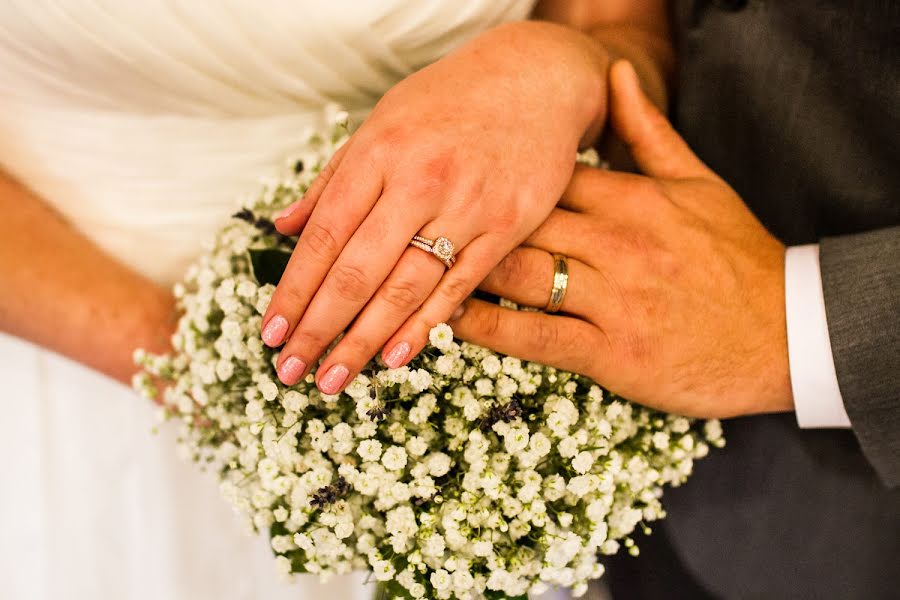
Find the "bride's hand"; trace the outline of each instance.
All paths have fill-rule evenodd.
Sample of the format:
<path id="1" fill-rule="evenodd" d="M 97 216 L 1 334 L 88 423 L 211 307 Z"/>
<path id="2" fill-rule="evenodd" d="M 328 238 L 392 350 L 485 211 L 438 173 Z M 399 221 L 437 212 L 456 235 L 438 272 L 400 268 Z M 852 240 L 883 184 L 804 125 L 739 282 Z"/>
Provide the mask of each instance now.
<path id="1" fill-rule="evenodd" d="M 490 274 L 481 288 L 525 305 L 544 307 L 554 278 L 552 252 L 568 255 L 569 280 L 560 315 L 510 310 L 479 300 L 469 300 L 461 317 L 450 324 L 461 338 L 501 352 L 584 374 L 627 398 L 666 411 L 690 416 L 715 417 L 792 410 L 785 327 L 783 263 L 784 248 L 756 219 L 733 190 L 704 165 L 641 94 L 628 66 L 618 62 L 611 70 L 611 121 L 648 177 L 584 168 L 578 169 L 561 203 L 544 224 Z"/>
<path id="2" fill-rule="evenodd" d="M 262 337 L 270 347 L 285 343 L 277 366 L 280 379 L 289 386 L 299 381 L 342 330 L 347 332 L 318 370 L 318 386 L 326 393 L 337 393 L 382 347 L 385 362 L 392 367 L 403 365 L 424 347 L 430 327 L 448 319 L 490 270 L 546 218 L 570 179 L 578 146 L 605 118 L 607 55 L 600 44 L 585 34 L 558 25 L 530 22 L 498 27 L 436 63 L 412 75 L 390 90 L 302 199 L 287 209 L 275 223 L 281 233 L 302 234 L 263 321 Z M 408 245 L 416 234 L 433 239 L 443 236 L 453 242 L 457 261 L 449 270 L 435 256 Z"/>

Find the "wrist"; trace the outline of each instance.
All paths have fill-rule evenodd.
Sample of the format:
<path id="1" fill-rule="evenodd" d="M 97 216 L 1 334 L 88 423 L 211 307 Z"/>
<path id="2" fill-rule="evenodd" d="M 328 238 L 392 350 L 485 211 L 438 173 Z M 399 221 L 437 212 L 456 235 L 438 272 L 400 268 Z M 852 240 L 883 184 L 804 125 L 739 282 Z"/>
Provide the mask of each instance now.
<path id="1" fill-rule="evenodd" d="M 758 280 L 759 297 L 767 299 L 760 307 L 757 313 L 760 325 L 756 328 L 760 335 L 755 344 L 760 356 L 760 360 L 748 362 L 755 372 L 748 373 L 750 380 L 758 383 L 750 388 L 757 390 L 750 399 L 751 405 L 745 413 L 754 414 L 789 412 L 795 410 L 792 390 L 788 349 L 787 314 L 785 305 L 784 246 L 773 238 L 769 248 L 767 264 Z"/>
<path id="2" fill-rule="evenodd" d="M 609 54 L 603 44 L 586 33 L 554 23 L 535 21 L 521 21 L 501 25 L 487 31 L 471 42 L 469 49 L 478 55 L 479 62 L 495 61 L 502 73 L 523 73 L 522 65 L 529 66 L 527 73 L 532 75 L 527 85 L 538 87 L 536 98 L 542 105 L 554 108 L 562 123 L 571 123 L 582 141 L 595 130 L 599 131 L 606 119 L 607 99 L 607 76 L 610 63 Z"/>
<path id="3" fill-rule="evenodd" d="M 121 333 L 117 365 L 110 375 L 125 383 L 130 383 L 131 376 L 139 370 L 133 361 L 134 351 L 140 348 L 152 354 L 169 353 L 172 348 L 171 338 L 177 323 L 177 314 L 175 300 L 171 293 L 151 282 L 146 282 L 146 285 L 141 286 L 140 301 L 135 303 L 135 311 L 131 319 L 131 327 L 125 328 Z"/>

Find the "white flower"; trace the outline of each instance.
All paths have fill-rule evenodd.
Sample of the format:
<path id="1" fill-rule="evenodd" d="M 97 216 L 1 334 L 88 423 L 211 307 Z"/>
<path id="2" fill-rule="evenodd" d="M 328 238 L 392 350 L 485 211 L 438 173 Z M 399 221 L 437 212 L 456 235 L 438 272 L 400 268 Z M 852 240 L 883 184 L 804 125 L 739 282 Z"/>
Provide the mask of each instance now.
<path id="1" fill-rule="evenodd" d="M 276 571 L 282 580 L 290 581 L 291 579 L 292 568 L 291 561 L 287 558 L 283 556 L 277 556 L 275 559 L 275 565 Z"/>
<path id="2" fill-rule="evenodd" d="M 578 454 L 572 461 L 572 466 L 575 471 L 582 475 L 590 471 L 593 465 L 594 461 L 593 457 L 590 452 L 584 451 Z"/>
<path id="3" fill-rule="evenodd" d="M 431 374 L 423 369 L 418 369 L 415 371 L 410 371 L 407 382 L 418 392 L 423 391 L 431 386 L 433 378 Z"/>
<path id="4" fill-rule="evenodd" d="M 560 456 L 564 458 L 573 458 L 578 452 L 578 442 L 573 436 L 568 436 L 559 442 L 558 449 Z"/>
<path id="5" fill-rule="evenodd" d="M 390 581 L 395 575 L 396 571 L 392 564 L 388 561 L 382 560 L 378 560 L 371 564 L 374 576 L 379 581 Z"/>
<path id="6" fill-rule="evenodd" d="M 476 381 L 475 384 L 476 391 L 479 395 L 484 396 L 489 396 L 493 395 L 494 391 L 494 385 L 492 380 L 485 378 L 481 378 Z"/>
<path id="7" fill-rule="evenodd" d="M 495 355 L 490 355 L 481 360 L 481 367 L 485 374 L 491 377 L 493 377 L 499 374 L 502 367 L 502 364 L 499 358 Z"/>
<path id="8" fill-rule="evenodd" d="M 439 534 L 432 534 L 426 538 L 422 543 L 422 551 L 424 556 L 431 557 L 438 557 L 442 556 L 445 550 L 446 546 L 444 538 Z"/>
<path id="9" fill-rule="evenodd" d="M 450 574 L 445 569 L 438 569 L 432 573 L 429 580 L 436 590 L 443 591 L 450 589 L 452 582 Z"/>
<path id="10" fill-rule="evenodd" d="M 260 421 L 264 416 L 263 408 L 262 404 L 257 401 L 251 401 L 246 404 L 245 413 L 248 419 L 252 421 Z"/>
<path id="11" fill-rule="evenodd" d="M 345 393 L 352 398 L 358 399 L 370 396 L 370 381 L 368 377 L 363 374 L 358 374 L 347 387 L 344 392 Z"/>
<path id="12" fill-rule="evenodd" d="M 434 477 L 441 477 L 449 472 L 451 465 L 451 458 L 444 453 L 438 452 L 430 455 L 427 460 L 430 475 Z"/>
<path id="13" fill-rule="evenodd" d="M 419 436 L 414 436 L 408 440 L 405 446 L 409 454 L 415 457 L 419 457 L 425 454 L 428 449 L 428 444 L 426 440 Z"/>
<path id="14" fill-rule="evenodd" d="M 511 454 L 516 454 L 527 447 L 530 439 L 528 427 L 524 425 L 514 427 L 510 428 L 504 438 L 504 445 L 507 452 Z"/>
<path id="15" fill-rule="evenodd" d="M 491 555 L 493 551 L 493 545 L 491 541 L 487 540 L 477 540 L 472 545 L 472 554 L 478 557 L 486 557 Z"/>
<path id="16" fill-rule="evenodd" d="M 366 461 L 377 462 L 381 457 L 382 445 L 380 441 L 372 439 L 367 439 L 362 441 L 361 441 L 357 449 L 357 452 L 362 459 Z"/>
<path id="17" fill-rule="evenodd" d="M 233 374 L 234 370 L 234 366 L 231 361 L 222 359 L 216 363 L 216 374 L 220 381 L 224 382 L 231 378 Z"/>
<path id="18" fill-rule="evenodd" d="M 257 388 L 262 396 L 267 401 L 272 401 L 276 399 L 278 394 L 278 388 L 272 379 L 266 376 L 260 378 L 257 384 Z"/>
<path id="19" fill-rule="evenodd" d="M 343 521 L 336 526 L 334 530 L 335 534 L 338 539 L 345 539 L 349 537 L 353 534 L 354 528 L 352 521 Z"/>
<path id="20" fill-rule="evenodd" d="M 294 412 L 300 412 L 309 405 L 309 397 L 295 390 L 287 390 L 282 397 L 281 404 L 286 410 Z"/>
<path id="21" fill-rule="evenodd" d="M 235 340 L 241 340 L 243 337 L 243 331 L 241 325 L 235 319 L 227 318 L 222 322 L 221 326 L 223 335 L 226 339 Z"/>
<path id="22" fill-rule="evenodd" d="M 407 463 L 407 454 L 404 448 L 397 446 L 392 446 L 386 450 L 382 458 L 382 463 L 388 470 L 399 470 L 404 468 Z"/>
<path id="23" fill-rule="evenodd" d="M 441 323 L 432 328 L 429 333 L 429 340 L 430 344 L 442 352 L 446 352 L 450 350 L 453 344 L 453 333 L 451 327 L 445 323 Z"/>

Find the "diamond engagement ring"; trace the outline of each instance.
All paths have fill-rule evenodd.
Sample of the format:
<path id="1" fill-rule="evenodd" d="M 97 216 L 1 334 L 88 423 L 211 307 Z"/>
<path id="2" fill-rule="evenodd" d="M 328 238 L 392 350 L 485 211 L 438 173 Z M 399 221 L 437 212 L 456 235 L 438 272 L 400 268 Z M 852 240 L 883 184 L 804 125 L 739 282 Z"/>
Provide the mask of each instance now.
<path id="1" fill-rule="evenodd" d="M 454 245 L 449 239 L 442 237 L 432 240 L 419 235 L 415 235 L 410 242 L 410 245 L 432 254 L 439 260 L 449 269 L 455 264 L 456 260 L 454 253 Z"/>
<path id="2" fill-rule="evenodd" d="M 553 253 L 554 267 L 553 283 L 548 302 L 545 308 L 545 312 L 550 313 L 554 313 L 559 311 L 565 297 L 569 278 L 567 257 L 561 254 Z"/>

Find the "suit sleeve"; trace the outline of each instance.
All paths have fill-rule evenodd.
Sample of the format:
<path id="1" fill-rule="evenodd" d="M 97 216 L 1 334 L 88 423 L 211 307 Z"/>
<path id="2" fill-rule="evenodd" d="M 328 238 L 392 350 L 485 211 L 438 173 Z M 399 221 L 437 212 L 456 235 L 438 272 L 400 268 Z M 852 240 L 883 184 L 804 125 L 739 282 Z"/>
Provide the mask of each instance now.
<path id="1" fill-rule="evenodd" d="M 820 243 L 820 260 L 824 298 L 829 332 L 838 383 L 852 427 L 865 455 L 885 484 L 891 487 L 900 486 L 900 226 L 857 234 L 823 239 Z"/>

